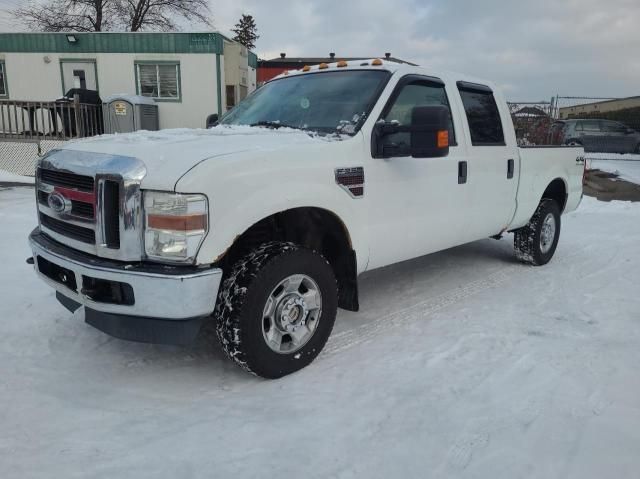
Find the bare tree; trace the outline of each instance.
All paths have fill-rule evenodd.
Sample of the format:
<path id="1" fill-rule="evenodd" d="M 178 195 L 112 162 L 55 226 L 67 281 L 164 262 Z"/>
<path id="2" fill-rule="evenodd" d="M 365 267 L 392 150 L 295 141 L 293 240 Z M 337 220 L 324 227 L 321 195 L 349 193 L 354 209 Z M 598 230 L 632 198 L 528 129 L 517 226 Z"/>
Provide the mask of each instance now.
<path id="1" fill-rule="evenodd" d="M 72 31 L 85 32 L 109 30 L 113 25 L 116 4 L 116 0 L 50 0 L 44 3 L 31 0 L 26 6 L 18 8 L 12 12 L 15 17 L 31 30 L 36 30 L 52 32 L 65 31 Z"/>
<path id="2" fill-rule="evenodd" d="M 128 31 L 157 30 L 165 31 L 176 30 L 178 26 L 175 20 L 177 16 L 192 23 L 201 23 L 211 27 L 210 12 L 207 0 L 120 0 L 118 7 L 121 18 L 126 22 Z"/>
<path id="3" fill-rule="evenodd" d="M 211 26 L 210 13 L 207 0 L 48 0 L 44 3 L 32 0 L 28 4 L 13 11 L 13 16 L 32 30 L 48 31 L 52 32 L 63 31 L 89 32 L 94 31 L 123 30 L 129 31 L 152 30 L 168 31 L 178 29 L 177 18 L 192 22 Z"/>

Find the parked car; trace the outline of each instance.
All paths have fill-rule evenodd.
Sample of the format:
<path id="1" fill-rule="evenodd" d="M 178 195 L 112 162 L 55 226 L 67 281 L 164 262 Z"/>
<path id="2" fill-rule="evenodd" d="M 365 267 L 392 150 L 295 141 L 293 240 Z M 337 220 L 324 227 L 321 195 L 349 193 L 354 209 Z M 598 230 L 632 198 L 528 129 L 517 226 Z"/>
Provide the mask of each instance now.
<path id="1" fill-rule="evenodd" d="M 518 148 L 507 104 L 493 82 L 377 60 L 316 66 L 272 79 L 220 119 L 218 125 L 205 132 L 176 131 L 99 137 L 67 144 L 39 161 L 36 180 L 39 225 L 29 236 L 37 274 L 56 291 L 57 299 L 72 312 L 83 306 L 86 322 L 115 337 L 140 341 L 183 344 L 193 341 L 205 319 L 214 321 L 218 339 L 228 356 L 245 369 L 263 377 L 277 378 L 305 367 L 320 353 L 331 333 L 338 308 L 358 311 L 358 274 L 483 238 L 514 232 L 515 256 L 527 263 L 541 266 L 552 259 L 559 239 L 562 214 L 576 209 L 582 198 L 583 148 Z"/>
<path id="2" fill-rule="evenodd" d="M 552 136 L 554 144 L 559 144 L 583 146 L 586 152 L 621 153 L 640 153 L 640 132 L 630 128 L 622 123 L 616 121 L 597 119 L 572 119 L 570 120 L 558 120 L 552 124 Z"/>

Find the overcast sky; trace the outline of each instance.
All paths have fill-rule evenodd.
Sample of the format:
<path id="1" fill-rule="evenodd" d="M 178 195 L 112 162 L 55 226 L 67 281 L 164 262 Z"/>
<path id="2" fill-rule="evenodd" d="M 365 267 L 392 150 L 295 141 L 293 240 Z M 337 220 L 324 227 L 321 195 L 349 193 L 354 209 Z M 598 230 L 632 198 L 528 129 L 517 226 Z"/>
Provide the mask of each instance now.
<path id="1" fill-rule="evenodd" d="M 567 95 L 612 97 L 640 95 L 640 0 L 288 0 L 211 0 L 215 28 L 227 34 L 243 12 L 254 15 L 261 35 L 255 52 L 262 58 L 273 58 L 284 52 L 289 56 L 325 56 L 331 51 L 343 56 L 381 56 L 386 52 L 429 68 L 461 71 L 498 82 L 510 100 L 525 101 L 547 100 L 554 94 Z M 0 27 L 5 31 L 17 28 L 0 15 Z M 23 3 L 19 0 L 0 0 L 1 7 Z"/>

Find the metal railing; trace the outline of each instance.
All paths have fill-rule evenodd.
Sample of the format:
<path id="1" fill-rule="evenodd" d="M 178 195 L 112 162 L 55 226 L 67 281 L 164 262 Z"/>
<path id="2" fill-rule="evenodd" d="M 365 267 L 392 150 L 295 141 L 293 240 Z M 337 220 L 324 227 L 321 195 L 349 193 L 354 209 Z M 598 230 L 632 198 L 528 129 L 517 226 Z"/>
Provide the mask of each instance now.
<path id="1" fill-rule="evenodd" d="M 623 155 L 640 155 L 640 97 L 615 98 L 566 96 L 555 96 L 548 102 L 508 102 L 519 146 L 572 145 L 583 146 L 587 153 L 618 160 Z"/>
<path id="2" fill-rule="evenodd" d="M 104 133 L 102 110 L 102 105 L 81 103 L 77 94 L 73 100 L 41 101 L 26 101 L 0 100 L 0 141 L 25 142 L 33 142 L 38 143 L 43 140 L 67 140 L 95 136 Z"/>

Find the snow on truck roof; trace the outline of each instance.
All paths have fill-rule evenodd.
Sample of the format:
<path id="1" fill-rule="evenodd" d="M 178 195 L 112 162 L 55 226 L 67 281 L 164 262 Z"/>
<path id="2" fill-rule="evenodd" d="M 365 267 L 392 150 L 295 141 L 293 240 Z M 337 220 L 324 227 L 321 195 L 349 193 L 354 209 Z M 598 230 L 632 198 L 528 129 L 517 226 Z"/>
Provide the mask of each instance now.
<path id="1" fill-rule="evenodd" d="M 394 72 L 402 66 L 402 64 L 378 59 L 364 59 L 360 60 L 345 60 L 329 63 L 321 63 L 317 65 L 306 65 L 302 68 L 295 70 L 288 70 L 277 76 L 273 80 L 282 78 L 288 76 L 323 71 L 334 71 L 338 69 L 353 70 L 372 69 L 370 70 L 382 69 Z"/>
<path id="2" fill-rule="evenodd" d="M 270 80 L 273 81 L 291 76 L 342 70 L 378 70 L 382 69 L 393 73 L 400 71 L 407 73 L 417 73 L 439 78 L 445 81 L 463 81 L 488 86 L 495 90 L 494 82 L 455 72 L 447 71 L 434 71 L 420 66 L 407 64 L 402 64 L 377 58 L 348 61 L 344 60 L 330 63 L 322 63 L 318 65 L 307 65 L 300 69 L 286 71 Z"/>

